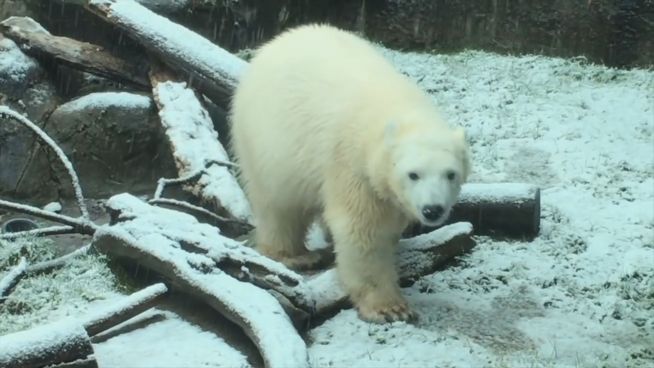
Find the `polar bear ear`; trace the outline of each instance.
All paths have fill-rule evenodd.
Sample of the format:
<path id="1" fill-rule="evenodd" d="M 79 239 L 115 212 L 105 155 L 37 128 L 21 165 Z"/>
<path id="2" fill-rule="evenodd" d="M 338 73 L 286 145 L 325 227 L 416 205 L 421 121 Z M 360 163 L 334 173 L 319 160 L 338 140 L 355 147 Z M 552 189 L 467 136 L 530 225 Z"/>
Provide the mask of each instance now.
<path id="1" fill-rule="evenodd" d="M 466 138 L 466 136 L 465 129 L 461 127 L 458 127 L 454 129 L 454 138 L 460 141 L 460 143 L 465 144 Z"/>
<path id="2" fill-rule="evenodd" d="M 453 133 L 454 137 L 458 142 L 459 146 L 459 155 L 462 162 L 463 172 L 463 181 L 466 181 L 471 172 L 471 165 L 470 154 L 466 140 L 466 135 L 464 129 L 460 127 L 455 128 Z"/>

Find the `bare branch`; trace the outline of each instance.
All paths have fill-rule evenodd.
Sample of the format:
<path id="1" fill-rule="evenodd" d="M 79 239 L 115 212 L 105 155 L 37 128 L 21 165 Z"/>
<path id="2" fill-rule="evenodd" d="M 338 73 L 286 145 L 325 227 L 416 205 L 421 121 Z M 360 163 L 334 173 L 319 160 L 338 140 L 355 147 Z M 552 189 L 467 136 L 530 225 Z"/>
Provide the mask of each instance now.
<path id="1" fill-rule="evenodd" d="M 45 143 L 54 151 L 66 169 L 70 177 L 82 218 L 89 219 L 89 215 L 87 210 L 79 180 L 72 164 L 58 145 L 39 127 L 28 119 L 17 112 L 11 109 L 7 106 L 0 106 L 0 116 L 11 119 L 23 124 L 31 130 Z"/>
<path id="2" fill-rule="evenodd" d="M 84 318 L 85 322 L 83 324 L 89 336 L 94 336 L 133 317 L 154 306 L 168 290 L 166 286 L 162 283 L 157 283 L 141 290 L 126 297 L 119 301 L 105 307 L 99 310 L 94 310 L 93 314 Z"/>
<path id="3" fill-rule="evenodd" d="M 67 234 L 76 233 L 75 229 L 70 226 L 62 225 L 64 226 L 54 226 L 23 231 L 17 232 L 8 233 L 0 234 L 0 239 L 13 239 L 24 236 L 43 236 L 60 235 Z"/>
<path id="4" fill-rule="evenodd" d="M 0 208 L 10 210 L 35 216 L 41 218 L 73 227 L 76 233 L 88 235 L 93 235 L 97 228 L 97 225 L 87 219 L 79 218 L 75 218 L 40 209 L 32 206 L 20 204 L 0 199 Z"/>
<path id="5" fill-rule="evenodd" d="M 201 173 L 195 182 L 184 187 L 208 206 L 212 212 L 220 213 L 239 220 L 250 222 L 251 214 L 249 203 L 235 176 L 224 166 L 229 160 L 227 152 L 220 143 L 212 122 L 208 113 L 193 90 L 184 83 L 176 81 L 171 72 L 155 61 L 153 61 L 150 75 L 153 88 L 153 96 L 159 110 L 160 119 L 171 147 L 179 175 L 184 179 L 196 178 L 197 173 Z"/>
<path id="6" fill-rule="evenodd" d="M 184 176 L 176 178 L 160 178 L 158 181 L 158 185 L 155 191 L 153 198 L 156 199 L 160 198 L 166 186 L 171 185 L 175 185 L 184 184 L 197 179 L 202 175 L 206 174 L 206 169 L 215 164 L 216 165 L 236 168 L 238 165 L 229 161 L 215 160 L 208 160 L 205 164 L 203 168 L 199 169 Z"/>
<path id="7" fill-rule="evenodd" d="M 26 258 L 22 257 L 17 266 L 11 269 L 0 281 L 0 303 L 4 301 L 11 291 L 24 275 L 27 267 L 27 263 Z"/>
<path id="8" fill-rule="evenodd" d="M 58 268 L 65 266 L 68 262 L 74 258 L 82 255 L 87 254 L 91 246 L 92 245 L 88 244 L 72 252 L 60 257 L 50 260 L 30 265 L 27 267 L 26 272 L 29 275 L 42 273 L 46 273 Z"/>
<path id="9" fill-rule="evenodd" d="M 100 227 L 94 238 L 94 247 L 102 252 L 148 269 L 169 280 L 179 291 L 200 299 L 230 320 L 240 326 L 258 347 L 268 367 L 307 366 L 306 346 L 279 302 L 268 292 L 248 282 L 243 282 L 216 268 L 216 263 L 230 256 L 237 261 L 248 260 L 251 268 L 269 270 L 268 276 L 274 284 L 280 283 L 287 286 L 278 288 L 284 293 L 294 286 L 302 287 L 301 276 L 229 238 L 222 236 L 217 228 L 199 222 L 192 216 L 176 211 L 152 206 L 128 194 L 110 197 L 106 205 L 116 215 L 113 225 Z M 249 272 L 244 266 L 239 272 Z M 143 229 L 158 229 L 151 232 Z"/>
<path id="10" fill-rule="evenodd" d="M 55 36 L 42 29 L 40 24 L 28 17 L 10 17 L 0 23 L 0 29 L 4 35 L 13 40 L 28 54 L 36 56 L 44 56 L 62 63 L 71 67 L 103 77 L 108 77 L 141 89 L 146 89 L 150 87 L 146 71 L 138 67 L 135 62 L 122 59 L 113 55 L 98 45 L 82 42 L 66 37 Z"/>

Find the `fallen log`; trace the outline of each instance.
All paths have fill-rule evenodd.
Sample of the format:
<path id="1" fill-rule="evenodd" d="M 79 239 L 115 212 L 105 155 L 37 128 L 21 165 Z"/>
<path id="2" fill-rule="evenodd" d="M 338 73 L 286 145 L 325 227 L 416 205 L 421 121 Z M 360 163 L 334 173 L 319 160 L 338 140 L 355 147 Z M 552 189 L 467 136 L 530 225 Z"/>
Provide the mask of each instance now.
<path id="1" fill-rule="evenodd" d="M 95 310 L 84 318 L 83 325 L 89 336 L 94 336 L 131 318 L 151 308 L 158 303 L 161 298 L 168 290 L 163 283 L 158 283 L 141 290 L 126 297 L 121 300 L 106 306 L 100 309 Z"/>
<path id="2" fill-rule="evenodd" d="M 251 219 L 249 203 L 235 177 L 230 171 L 228 166 L 212 163 L 229 161 L 228 154 L 218 140 L 218 135 L 208 114 L 193 90 L 187 87 L 186 83 L 176 81 L 170 74 L 154 62 L 150 73 L 154 98 L 159 109 L 160 120 L 170 144 L 177 168 L 179 176 L 192 176 L 199 172 L 197 179 L 184 183 L 184 188 L 188 190 L 209 207 L 211 211 L 241 222 L 249 223 Z"/>
<path id="3" fill-rule="evenodd" d="M 158 274 L 172 274 L 168 269 L 173 269 L 188 256 L 202 256 L 212 269 L 217 268 L 235 279 L 248 282 L 283 296 L 280 302 L 289 301 L 295 309 L 286 309 L 287 313 L 293 317 L 294 325 L 306 328 L 305 319 L 327 314 L 347 305 L 347 298 L 338 281 L 334 269 L 318 275 L 307 278 L 266 257 L 234 240 L 222 236 L 218 229 L 199 222 L 190 215 L 149 205 L 127 194 L 122 194 L 110 198 L 106 205 L 111 216 L 110 227 L 131 234 L 134 238 L 160 236 L 166 239 L 165 243 L 179 251 L 178 259 L 169 265 L 160 261 L 147 263 L 143 260 L 153 257 L 144 250 L 132 250 L 133 246 L 111 243 L 98 247 L 106 253 L 130 259 Z M 471 249 L 475 244 L 470 237 L 473 228 L 467 223 L 456 223 L 417 237 L 401 240 L 398 264 L 402 285 L 409 285 L 417 278 L 432 273 L 450 259 Z M 155 234 L 144 229 L 157 229 Z M 298 310 L 305 313 L 297 314 Z"/>
<path id="4" fill-rule="evenodd" d="M 0 336 L 0 367 L 7 368 L 57 367 L 70 366 L 75 363 L 85 362 L 84 367 L 98 367 L 94 357 L 94 351 L 89 337 L 85 329 L 77 321 L 70 319 L 64 320 L 27 330 Z"/>
<path id="5" fill-rule="evenodd" d="M 532 239 L 537 236 L 540 230 L 540 189 L 534 185 L 523 183 L 468 183 L 463 185 L 459 199 L 453 208 L 446 224 L 450 224 L 463 221 L 473 224 L 475 235 L 483 235 L 524 239 Z M 417 224 L 406 229 L 405 236 L 420 234 L 434 230 L 434 227 L 428 227 Z"/>
<path id="6" fill-rule="evenodd" d="M 126 259 L 156 273 L 170 281 L 170 285 L 181 292 L 199 299 L 242 328 L 259 349 L 267 367 L 308 366 L 306 345 L 297 332 L 290 319 L 276 299 L 264 290 L 248 282 L 239 281 L 216 267 L 216 261 L 212 258 L 219 258 L 223 253 L 232 254 L 237 258 L 248 256 L 247 252 L 239 252 L 244 248 L 240 243 L 222 236 L 217 228 L 198 222 L 194 217 L 180 212 L 152 206 L 128 194 L 111 197 L 107 203 L 112 218 L 110 225 L 102 227 L 96 232 L 93 243 L 98 250 L 111 256 Z M 273 282 L 290 283 L 298 276 L 275 265 L 280 278 L 273 273 L 269 276 Z M 257 260 L 249 260 L 260 266 L 269 266 L 275 262 L 259 255 Z M 209 249 L 206 255 L 196 250 L 204 248 Z"/>
<path id="7" fill-rule="evenodd" d="M 197 34 L 154 13 L 133 1 L 101 0 L 91 0 L 87 8 L 128 33 L 171 68 L 182 73 L 185 78 L 194 82 L 190 83 L 223 107 L 228 106 L 229 97 L 247 63 Z M 474 224 L 475 234 L 527 238 L 532 238 L 538 234 L 540 227 L 540 198 L 538 188 L 527 184 L 472 184 L 464 185 L 461 199 L 452 212 L 449 223 L 465 221 Z M 435 229 L 416 225 L 405 234 L 418 234 Z M 470 192 L 470 197 L 466 197 L 467 187 Z M 143 23 L 142 18 L 151 20 Z"/>
<path id="8" fill-rule="evenodd" d="M 55 60 L 70 67 L 121 82 L 142 90 L 150 88 L 147 76 L 147 70 L 131 62 L 112 55 L 100 46 L 67 38 L 52 35 L 31 18 L 27 17 L 10 17 L 0 23 L 0 31 L 7 37 L 13 40 L 26 53 L 32 56 Z"/>
<path id="9" fill-rule="evenodd" d="M 45 366 L 61 368 L 68 367 L 97 367 L 91 342 L 90 337 L 117 325 L 151 308 L 167 290 L 164 284 L 158 283 L 125 297 L 118 301 L 96 310 L 81 318 L 70 318 L 50 324 L 6 335 L 0 337 L 0 367 L 13 367 L 20 368 Z"/>
<path id="10" fill-rule="evenodd" d="M 104 0 L 90 0 L 86 7 L 104 20 L 120 28 L 128 35 L 140 43 L 151 53 L 155 55 L 169 67 L 181 73 L 181 77 L 203 93 L 217 104 L 224 107 L 229 105 L 229 101 L 238 79 L 247 63 L 241 59 L 216 45 L 198 34 L 155 13 L 134 1 Z"/>
<path id="11" fill-rule="evenodd" d="M 442 227 L 431 232 L 414 237 L 399 240 L 397 264 L 400 285 L 404 287 L 409 286 L 421 277 L 433 273 L 449 261 L 473 248 L 476 244 L 471 237 L 473 229 L 470 223 L 461 222 Z M 331 269 L 323 273 L 308 279 L 305 286 L 314 292 L 316 301 L 315 310 L 315 315 L 328 315 L 339 309 L 351 306 L 345 292 L 340 286 L 336 270 Z"/>

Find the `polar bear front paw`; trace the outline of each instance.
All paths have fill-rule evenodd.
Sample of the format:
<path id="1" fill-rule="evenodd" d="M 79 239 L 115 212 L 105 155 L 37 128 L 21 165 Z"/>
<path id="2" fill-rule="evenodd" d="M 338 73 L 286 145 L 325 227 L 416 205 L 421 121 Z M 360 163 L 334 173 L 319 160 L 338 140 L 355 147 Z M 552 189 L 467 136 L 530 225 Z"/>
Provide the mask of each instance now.
<path id="1" fill-rule="evenodd" d="M 399 321 L 414 322 L 417 318 L 417 314 L 411 310 L 406 301 L 400 299 L 393 303 L 381 304 L 370 304 L 362 303 L 357 306 L 358 313 L 361 319 L 369 322 L 378 323 L 385 323 Z"/>

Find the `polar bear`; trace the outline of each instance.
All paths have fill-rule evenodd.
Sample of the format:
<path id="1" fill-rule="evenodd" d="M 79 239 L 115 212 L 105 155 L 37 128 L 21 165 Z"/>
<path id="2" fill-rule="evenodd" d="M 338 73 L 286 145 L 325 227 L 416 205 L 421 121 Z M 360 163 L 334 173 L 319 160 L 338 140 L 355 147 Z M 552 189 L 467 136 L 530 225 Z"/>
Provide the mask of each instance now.
<path id="1" fill-rule="evenodd" d="M 311 24 L 286 31 L 258 49 L 238 84 L 232 100 L 230 115 L 231 149 L 240 171 L 239 176 L 251 205 L 256 228 L 255 245 L 261 253 L 299 269 L 315 261 L 314 255 L 306 249 L 304 242 L 308 227 L 319 217 L 326 223 L 333 241 L 339 278 L 362 319 L 373 322 L 410 320 L 415 316 L 400 293 L 394 255 L 402 232 L 410 222 L 417 220 L 430 227 L 444 223 L 469 172 L 468 150 L 463 129 L 448 126 L 442 119 L 429 97 L 410 80 L 399 72 L 367 41 L 349 32 L 326 25 Z"/>

